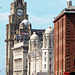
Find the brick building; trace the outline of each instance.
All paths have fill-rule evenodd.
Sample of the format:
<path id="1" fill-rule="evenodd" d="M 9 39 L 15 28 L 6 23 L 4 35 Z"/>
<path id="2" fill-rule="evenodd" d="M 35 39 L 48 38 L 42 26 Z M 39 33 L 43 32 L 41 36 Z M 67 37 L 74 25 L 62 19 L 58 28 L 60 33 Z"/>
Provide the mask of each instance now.
<path id="1" fill-rule="evenodd" d="M 63 72 L 75 72 L 75 6 L 72 6 L 72 2 L 73 1 L 69 0 L 67 2 L 67 8 L 64 9 L 59 15 L 55 17 L 54 22 L 54 75 L 63 75 Z"/>

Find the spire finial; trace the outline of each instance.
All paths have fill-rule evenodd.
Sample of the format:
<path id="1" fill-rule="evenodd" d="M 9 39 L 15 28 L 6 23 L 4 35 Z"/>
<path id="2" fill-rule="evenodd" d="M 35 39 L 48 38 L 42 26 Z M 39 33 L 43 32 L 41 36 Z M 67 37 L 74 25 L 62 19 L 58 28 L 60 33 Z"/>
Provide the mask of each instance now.
<path id="1" fill-rule="evenodd" d="M 71 5 L 72 7 L 72 1 L 71 0 L 67 0 L 67 7 L 68 9 Z"/>

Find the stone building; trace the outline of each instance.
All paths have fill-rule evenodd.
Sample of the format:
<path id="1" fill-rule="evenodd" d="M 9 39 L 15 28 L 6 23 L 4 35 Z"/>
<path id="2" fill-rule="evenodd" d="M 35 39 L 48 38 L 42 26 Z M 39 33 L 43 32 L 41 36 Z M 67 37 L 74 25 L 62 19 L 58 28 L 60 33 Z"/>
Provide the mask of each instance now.
<path id="1" fill-rule="evenodd" d="M 29 45 L 28 44 L 24 42 L 22 42 L 14 44 L 14 46 L 11 50 L 13 51 L 13 75 L 27 75 L 27 55 L 28 57 L 27 52 L 29 51 L 25 48 Z"/>
<path id="2" fill-rule="evenodd" d="M 36 68 L 35 67 L 35 65 L 34 68 L 36 69 L 32 70 L 33 71 L 29 70 L 29 71 L 29 73 L 34 74 L 32 73 L 37 73 L 37 75 L 39 71 L 40 75 L 43 71 L 44 75 L 46 73 L 50 74 L 49 73 L 49 62 L 50 58 L 49 58 L 51 55 L 51 65 L 52 63 L 51 71 L 53 74 L 53 50 L 54 46 L 53 45 L 52 47 L 53 43 L 51 45 L 50 41 L 51 42 L 53 42 L 53 38 L 52 41 L 51 40 L 50 38 L 54 36 L 55 35 L 50 35 L 53 34 L 53 30 L 54 29 L 48 28 L 46 31 L 42 29 L 32 29 L 32 25 L 31 24 L 28 20 L 27 9 L 27 4 L 28 3 L 24 2 L 24 0 L 14 0 L 11 4 L 11 9 L 10 9 L 11 11 L 9 17 L 9 24 L 6 25 L 6 37 L 5 41 L 6 45 L 6 66 L 5 75 L 27 75 L 28 70 L 27 67 L 28 67 L 27 64 L 28 66 L 27 62 L 28 52 L 30 51 L 30 45 L 32 47 L 32 48 L 31 49 L 34 50 L 34 52 L 32 52 L 31 60 L 34 60 L 31 63 L 33 64 L 29 66 L 33 67 L 32 66 L 35 64 L 32 63 L 37 60 L 33 59 L 34 57 L 35 59 L 35 53 L 34 55 L 35 50 L 38 49 L 39 49 L 38 53 L 36 54 L 40 56 L 37 57 L 38 60 L 37 63 L 40 62 L 39 64 L 40 66 Z M 35 35 L 37 35 L 38 39 L 37 40 L 32 38 L 32 36 L 34 36 Z M 46 57 L 44 58 L 44 55 L 44 54 L 43 55 L 40 53 L 44 53 L 46 50 L 47 53 L 45 54 L 47 54 Z M 34 43 L 34 45 L 32 43 L 32 46 L 31 45 L 28 44 L 30 43 L 29 40 L 29 38 L 31 42 Z M 48 31 L 51 30 L 52 32 L 50 33 L 45 33 Z M 44 59 L 46 60 L 44 65 L 43 61 L 44 63 Z M 33 34 L 33 32 L 36 32 L 36 34 L 35 33 Z M 41 69 L 40 67 L 41 65 Z M 34 39 L 34 42 L 33 41 Z M 32 68 L 29 68 L 30 69 Z M 45 68 L 47 69 L 44 69 Z M 44 72 L 45 70 L 45 73 Z"/>
<path id="3" fill-rule="evenodd" d="M 41 46 L 41 41 L 39 40 L 39 36 L 34 32 L 32 36 L 30 37 L 29 44 L 28 59 L 28 74 L 26 75 L 41 75 L 41 74 L 45 75 L 49 75 L 51 72 L 51 75 L 54 75 L 54 29 L 50 27 L 48 27 L 48 30 L 47 28 L 43 36 L 43 46 Z"/>
<path id="4" fill-rule="evenodd" d="M 25 0 L 14 0 L 11 4 L 11 8 L 10 9 L 11 11 L 9 17 L 9 24 L 6 25 L 6 37 L 5 41 L 6 47 L 6 68 L 5 72 L 6 70 L 6 75 L 13 75 L 14 71 L 13 73 L 14 70 L 13 65 L 14 67 L 13 56 L 14 58 L 13 53 L 16 53 L 15 44 L 21 42 L 26 41 L 24 42 L 28 44 L 28 42 L 30 38 L 30 37 L 34 31 L 39 35 L 39 38 L 42 43 L 43 38 L 42 35 L 43 35 L 45 30 L 37 29 L 32 29 L 31 22 L 30 24 L 28 20 L 27 9 L 27 3 L 23 1 Z M 28 45 L 24 47 L 26 51 L 27 50 L 28 52 L 28 46 L 30 45 Z M 12 50 L 13 47 L 15 50 Z"/>
<path id="5" fill-rule="evenodd" d="M 75 72 L 75 6 L 72 6 L 72 2 L 73 1 L 69 0 L 67 2 L 67 8 L 64 9 L 59 15 L 55 17 L 54 22 L 54 75 L 63 75 L 63 72 Z"/>

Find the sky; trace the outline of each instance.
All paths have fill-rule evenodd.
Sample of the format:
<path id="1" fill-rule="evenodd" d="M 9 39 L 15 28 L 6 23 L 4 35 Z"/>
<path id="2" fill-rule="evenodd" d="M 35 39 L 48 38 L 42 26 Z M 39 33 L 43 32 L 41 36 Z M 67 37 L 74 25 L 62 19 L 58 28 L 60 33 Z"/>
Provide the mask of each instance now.
<path id="1" fill-rule="evenodd" d="M 32 28 L 37 29 L 47 29 L 49 25 L 50 26 L 53 28 L 54 26 L 53 22 L 54 18 L 55 17 L 59 14 L 60 14 L 61 11 L 65 8 L 66 8 L 67 4 L 67 0 L 25 0 L 27 3 L 27 13 L 29 16 L 29 21 L 32 25 Z M 5 69 L 5 42 L 4 41 L 6 36 L 5 32 L 6 34 L 6 24 L 10 23 L 9 22 L 8 15 L 9 17 L 10 11 L 10 3 L 14 1 L 12 0 L 0 0 L 0 8 L 1 6 L 0 13 L 0 75 L 5 75 L 5 71 L 4 73 Z M 75 4 L 75 0 L 72 0 L 73 4 L 74 6 Z"/>

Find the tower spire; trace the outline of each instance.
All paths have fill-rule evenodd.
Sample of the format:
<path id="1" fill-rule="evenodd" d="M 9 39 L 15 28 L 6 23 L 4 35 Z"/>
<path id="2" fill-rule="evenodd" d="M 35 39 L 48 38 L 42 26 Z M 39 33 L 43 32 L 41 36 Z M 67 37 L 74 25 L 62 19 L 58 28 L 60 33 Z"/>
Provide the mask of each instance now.
<path id="1" fill-rule="evenodd" d="M 17 2 L 18 5 L 20 3 L 21 4 L 25 1 L 23 0 L 13 0 Z"/>
<path id="2" fill-rule="evenodd" d="M 72 7 L 72 1 L 71 0 L 67 0 L 67 7 L 68 9 L 71 5 Z"/>

